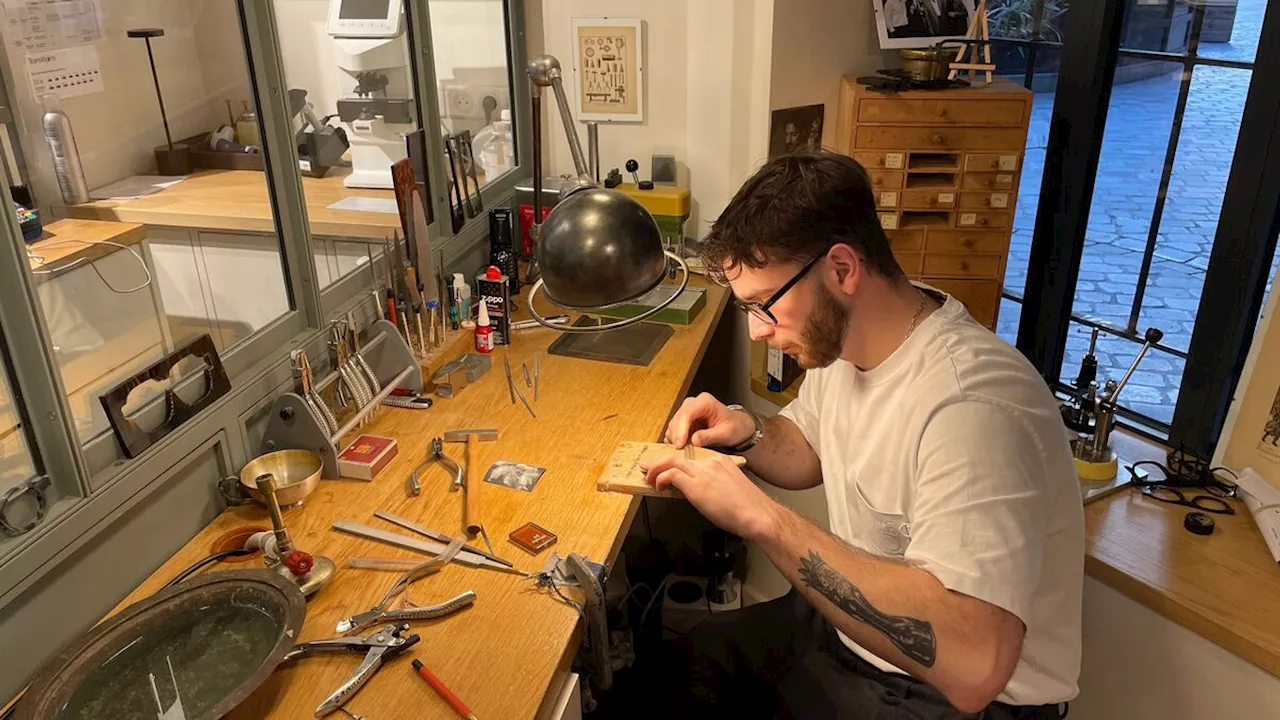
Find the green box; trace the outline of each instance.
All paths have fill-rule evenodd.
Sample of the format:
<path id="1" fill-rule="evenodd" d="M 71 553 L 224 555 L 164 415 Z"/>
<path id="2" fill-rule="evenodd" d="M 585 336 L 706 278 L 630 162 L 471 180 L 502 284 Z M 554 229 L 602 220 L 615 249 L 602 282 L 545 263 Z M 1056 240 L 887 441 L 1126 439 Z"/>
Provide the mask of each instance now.
<path id="1" fill-rule="evenodd" d="M 706 292 L 705 288 L 687 287 L 673 303 L 647 320 L 671 324 L 690 325 L 706 305 Z M 656 306 L 669 297 L 676 290 L 677 286 L 667 285 L 660 285 L 652 291 L 634 302 L 605 309 L 592 311 L 592 313 L 615 318 L 629 318 L 634 317 Z"/>

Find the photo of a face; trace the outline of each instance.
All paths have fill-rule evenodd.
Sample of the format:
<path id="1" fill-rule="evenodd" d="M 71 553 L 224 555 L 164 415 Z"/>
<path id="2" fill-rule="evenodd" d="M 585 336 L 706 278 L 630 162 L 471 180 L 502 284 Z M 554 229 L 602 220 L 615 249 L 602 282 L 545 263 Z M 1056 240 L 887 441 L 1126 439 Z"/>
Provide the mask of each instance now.
<path id="1" fill-rule="evenodd" d="M 772 112 L 769 153 L 770 158 L 797 152 L 815 152 L 821 150 L 821 141 L 825 110 L 825 105 L 814 105 L 776 110 Z"/>

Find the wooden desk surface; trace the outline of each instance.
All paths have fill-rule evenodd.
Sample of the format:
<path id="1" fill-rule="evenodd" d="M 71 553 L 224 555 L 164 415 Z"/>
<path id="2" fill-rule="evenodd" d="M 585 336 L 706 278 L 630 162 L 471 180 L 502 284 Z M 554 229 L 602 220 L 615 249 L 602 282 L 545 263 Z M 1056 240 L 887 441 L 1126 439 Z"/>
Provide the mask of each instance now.
<path id="1" fill-rule="evenodd" d="M 483 482 L 480 492 L 481 513 L 496 551 L 526 573 L 540 570 L 551 553 L 577 552 L 595 560 L 614 559 L 639 500 L 632 496 L 596 492 L 595 480 L 611 450 L 621 440 L 657 440 L 676 404 L 684 397 L 728 297 L 724 289 L 710 285 L 707 306 L 692 326 L 680 327 L 648 368 L 551 356 L 544 351 L 558 333 L 543 328 L 518 331 L 515 346 L 494 352 L 492 370 L 453 400 L 440 400 L 428 412 L 385 408 L 363 432 L 395 436 L 400 454 L 372 483 L 324 480 L 303 506 L 284 512 L 298 548 L 330 557 L 341 566 L 332 583 L 310 601 L 301 641 L 334 636 L 338 620 L 370 608 L 397 579 L 397 573 L 341 568 L 350 556 L 425 557 L 329 530 L 335 520 L 346 519 L 407 533 L 373 517 L 374 510 L 390 511 L 446 533 L 460 531 L 462 494 L 448 491 L 451 474 L 436 464 L 424 473 L 421 497 L 406 497 L 405 479 L 424 456 L 430 439 L 454 428 L 498 428 L 499 441 L 479 445 L 483 468 L 502 458 L 547 468 L 531 494 Z M 534 717 L 554 678 L 566 672 L 576 649 L 579 623 L 576 611 L 515 575 L 451 564 L 438 574 L 413 584 L 409 594 L 417 604 L 435 603 L 471 588 L 479 596 L 473 607 L 438 621 L 412 624 L 422 641 L 405 655 L 419 657 L 482 718 L 510 720 Z M 361 658 L 353 654 L 305 659 L 282 668 L 232 716 L 248 718 L 309 718 L 317 705 L 355 669 Z M 451 711 L 410 668 L 410 657 L 399 657 L 387 665 L 347 704 L 350 711 L 379 720 L 404 717 L 453 718 Z M 266 512 L 255 505 L 228 509 L 146 580 L 120 607 L 147 596 L 195 560 L 209 554 L 212 541 L 229 530 L 249 525 L 270 526 Z M 518 383 L 521 364 L 540 356 L 540 383 L 535 420 L 518 404 L 510 404 L 501 361 L 508 354 Z M 559 535 L 558 544 L 534 557 L 507 541 L 509 532 L 531 520 Z M 448 442 L 445 452 L 462 462 L 465 446 Z"/>
<path id="2" fill-rule="evenodd" d="M 1195 536 L 1183 528 L 1184 517 L 1190 509 L 1145 498 L 1137 489 L 1127 488 L 1086 506 L 1086 571 L 1095 578 L 1269 672 L 1280 677 L 1280 620 L 1275 613 L 1280 604 L 1280 572 L 1243 502 L 1235 501 L 1236 515 L 1212 515 L 1217 528 L 1211 536 Z"/>
<path id="3" fill-rule="evenodd" d="M 144 197 L 128 200 L 105 200 L 64 207 L 69 217 L 130 222 L 152 225 L 244 232 L 273 233 L 275 226 L 264 173 L 255 171 L 201 170 L 173 186 Z M 380 241 L 400 228 L 399 214 L 329 209 L 329 205 L 347 197 L 394 198 L 393 190 L 351 189 L 342 186 L 345 173 L 334 171 L 324 178 L 302 177 L 304 195 L 312 233 L 316 235 Z"/>
<path id="4" fill-rule="evenodd" d="M 136 245 L 145 239 L 145 230 L 141 225 L 134 223 L 68 218 L 55 221 L 44 226 L 44 233 L 40 240 L 27 246 L 28 251 L 40 259 L 31 258 L 30 265 L 33 271 L 54 268 L 63 268 L 70 270 L 73 263 L 79 265 L 78 261 L 90 262 L 115 252 L 121 248 L 107 242 L 128 246 Z M 49 280 L 61 272 L 39 273 L 34 275 L 37 283 Z"/>

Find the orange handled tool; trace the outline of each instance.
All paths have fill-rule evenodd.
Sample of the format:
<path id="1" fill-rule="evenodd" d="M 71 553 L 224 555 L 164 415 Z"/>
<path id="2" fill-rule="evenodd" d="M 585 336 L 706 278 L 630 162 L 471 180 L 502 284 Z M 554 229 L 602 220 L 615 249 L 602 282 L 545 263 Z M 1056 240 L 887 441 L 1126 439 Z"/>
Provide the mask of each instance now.
<path id="1" fill-rule="evenodd" d="M 419 660 L 415 658 L 411 661 L 414 669 L 432 688 L 440 697 L 446 701 L 459 716 L 468 720 L 478 720 L 474 714 L 446 685 Z"/>

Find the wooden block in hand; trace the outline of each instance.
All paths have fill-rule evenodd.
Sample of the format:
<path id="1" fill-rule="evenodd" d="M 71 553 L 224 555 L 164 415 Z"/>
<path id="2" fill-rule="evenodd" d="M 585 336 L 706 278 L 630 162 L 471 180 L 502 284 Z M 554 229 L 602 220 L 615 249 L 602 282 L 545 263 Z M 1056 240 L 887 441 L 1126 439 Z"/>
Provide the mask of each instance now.
<path id="1" fill-rule="evenodd" d="M 646 481 L 645 472 L 639 468 L 644 460 L 655 460 L 673 454 L 684 454 L 685 450 L 666 443 L 636 442 L 622 442 L 615 448 L 597 482 L 597 490 L 628 494 L 660 497 L 683 498 L 683 494 L 673 487 L 660 492 Z M 704 448 L 693 448 L 693 459 L 705 459 L 724 455 L 740 466 L 745 465 L 746 460 L 739 456 L 725 455 L 717 451 Z"/>

